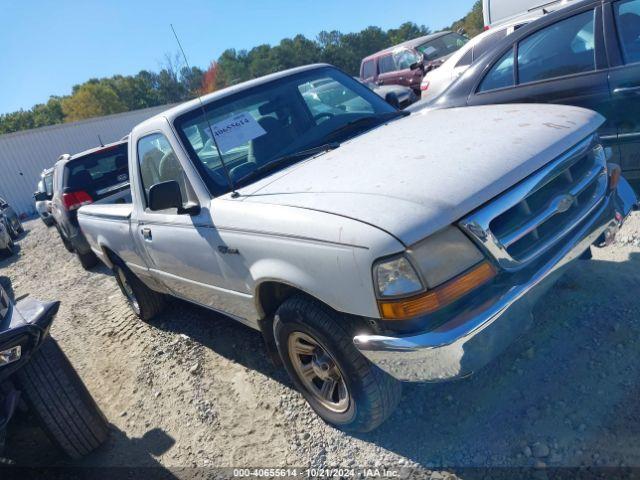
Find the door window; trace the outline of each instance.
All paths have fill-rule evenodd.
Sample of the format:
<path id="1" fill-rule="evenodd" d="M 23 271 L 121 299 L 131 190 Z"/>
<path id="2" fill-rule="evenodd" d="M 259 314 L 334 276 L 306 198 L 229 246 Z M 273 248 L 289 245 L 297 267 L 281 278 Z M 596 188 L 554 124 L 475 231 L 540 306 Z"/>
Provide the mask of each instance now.
<path id="1" fill-rule="evenodd" d="M 614 9 L 620 43 L 625 63 L 635 63 L 640 62 L 640 0 L 623 0 L 615 3 Z"/>
<path id="2" fill-rule="evenodd" d="M 186 176 L 168 140 L 163 134 L 156 133 L 141 138 L 138 142 L 137 152 L 142 184 L 146 202 L 148 203 L 148 197 L 150 189 L 153 185 L 164 182 L 173 180 L 178 182 L 184 203 L 188 202 L 189 196 L 189 191 Z"/>
<path id="3" fill-rule="evenodd" d="M 470 66 L 472 64 L 473 60 L 473 48 L 471 48 L 466 51 L 460 60 L 459 60 L 455 66 L 455 68 L 466 67 Z"/>
<path id="4" fill-rule="evenodd" d="M 479 92 L 487 91 L 510 87 L 514 86 L 514 57 L 513 50 L 509 50 L 492 68 L 483 80 L 479 88 Z"/>
<path id="5" fill-rule="evenodd" d="M 363 63 L 362 74 L 362 78 L 366 80 L 375 76 L 375 62 L 372 60 L 368 60 Z"/>
<path id="6" fill-rule="evenodd" d="M 526 83 L 591 71 L 595 70 L 594 10 L 592 10 L 556 23 L 539 31 L 520 42 L 518 50 L 518 65 L 519 83 Z"/>
<path id="7" fill-rule="evenodd" d="M 396 71 L 396 66 L 392 55 L 390 54 L 379 58 L 379 69 L 381 74 Z"/>
<path id="8" fill-rule="evenodd" d="M 53 194 L 53 173 L 49 174 L 47 174 L 44 178 L 44 183 L 45 191 L 50 198 Z"/>

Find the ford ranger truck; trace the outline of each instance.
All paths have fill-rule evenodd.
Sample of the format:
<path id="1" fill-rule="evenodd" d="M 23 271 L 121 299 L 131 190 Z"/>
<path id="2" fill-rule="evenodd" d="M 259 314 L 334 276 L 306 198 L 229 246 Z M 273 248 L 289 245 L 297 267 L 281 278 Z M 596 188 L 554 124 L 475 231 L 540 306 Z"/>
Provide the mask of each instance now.
<path id="1" fill-rule="evenodd" d="M 131 133 L 128 152 L 132 203 L 110 205 L 108 199 L 79 209 L 79 223 L 93 251 L 112 271 L 136 315 L 149 321 L 162 311 L 167 294 L 227 315 L 260 332 L 310 406 L 327 422 L 349 431 L 371 431 L 388 417 L 400 399 L 401 381 L 430 382 L 458 379 L 479 370 L 534 323 L 531 306 L 573 260 L 589 255 L 591 246 L 607 244 L 638 201 L 616 165 L 610 163 L 596 133 L 604 118 L 582 108 L 552 105 L 511 105 L 402 113 L 342 71 L 327 65 L 314 65 L 278 73 L 224 89 L 166 111 L 136 126 Z"/>

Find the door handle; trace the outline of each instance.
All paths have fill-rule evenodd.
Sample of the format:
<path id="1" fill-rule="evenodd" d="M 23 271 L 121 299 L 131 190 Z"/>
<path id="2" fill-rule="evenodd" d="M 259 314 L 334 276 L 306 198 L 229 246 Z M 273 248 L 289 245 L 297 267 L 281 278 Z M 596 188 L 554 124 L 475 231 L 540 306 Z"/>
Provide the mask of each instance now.
<path id="1" fill-rule="evenodd" d="M 640 95 L 640 86 L 635 86 L 633 87 L 621 87 L 614 89 L 613 93 L 616 95 Z"/>
<path id="2" fill-rule="evenodd" d="M 141 229 L 141 233 L 144 239 L 147 240 L 151 240 L 152 238 L 152 236 L 151 229 L 146 227 Z"/>

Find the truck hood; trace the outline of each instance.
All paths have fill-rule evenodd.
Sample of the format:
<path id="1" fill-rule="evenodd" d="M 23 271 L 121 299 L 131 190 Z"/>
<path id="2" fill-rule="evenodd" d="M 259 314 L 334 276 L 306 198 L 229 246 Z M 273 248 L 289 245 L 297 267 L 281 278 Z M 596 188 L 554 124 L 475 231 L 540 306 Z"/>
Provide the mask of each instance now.
<path id="1" fill-rule="evenodd" d="M 241 190 L 242 200 L 316 210 L 351 218 L 372 225 L 393 235 L 406 245 L 411 245 L 455 222 L 542 167 L 597 130 L 604 121 L 603 117 L 592 111 L 575 107 L 527 104 L 474 107 L 444 110 L 423 110 L 415 112 L 409 117 L 394 121 L 344 143 L 339 149 L 294 165 Z"/>

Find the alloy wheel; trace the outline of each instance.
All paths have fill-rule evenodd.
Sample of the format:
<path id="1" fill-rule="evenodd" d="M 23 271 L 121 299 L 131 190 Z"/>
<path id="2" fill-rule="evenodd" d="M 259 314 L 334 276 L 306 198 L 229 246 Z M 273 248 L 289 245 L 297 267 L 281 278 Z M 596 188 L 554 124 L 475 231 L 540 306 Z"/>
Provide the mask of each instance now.
<path id="1" fill-rule="evenodd" d="M 329 352 L 316 340 L 306 333 L 298 332 L 292 332 L 288 340 L 288 351 L 291 362 L 299 378 L 307 390 L 322 406 L 335 413 L 343 413 L 347 411 L 351 401 L 350 394 L 339 366 Z"/>

